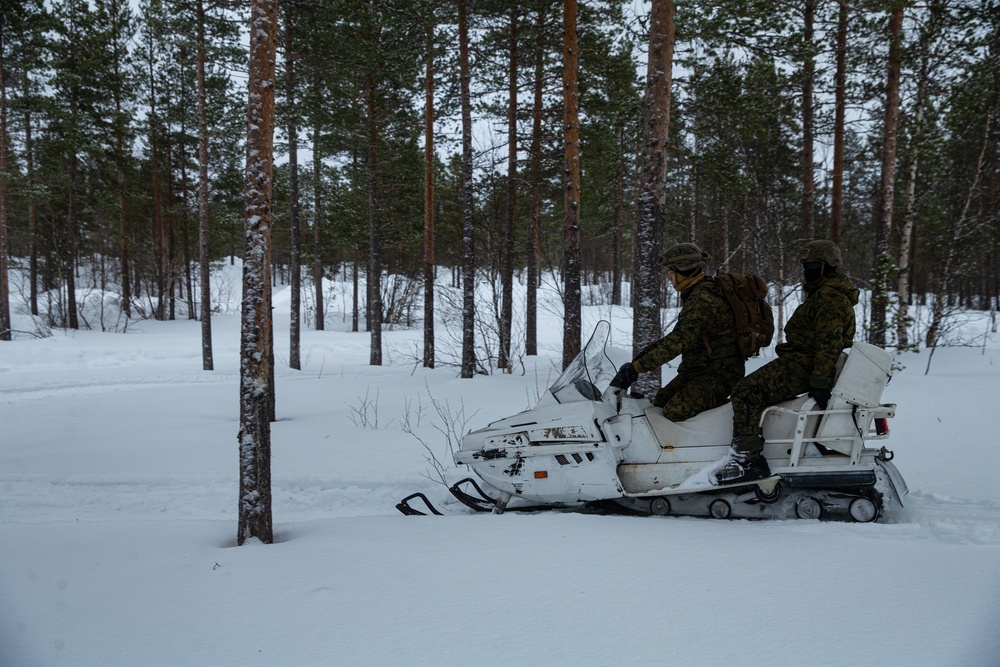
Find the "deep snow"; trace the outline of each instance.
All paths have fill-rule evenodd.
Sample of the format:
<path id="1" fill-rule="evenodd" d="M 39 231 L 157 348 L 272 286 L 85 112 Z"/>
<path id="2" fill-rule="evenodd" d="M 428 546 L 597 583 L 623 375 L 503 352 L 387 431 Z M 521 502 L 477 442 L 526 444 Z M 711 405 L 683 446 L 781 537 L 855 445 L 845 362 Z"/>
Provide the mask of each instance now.
<path id="1" fill-rule="evenodd" d="M 125 334 L 57 330 L 48 338 L 0 343 L 0 665 L 719 665 L 998 665 L 1000 660 L 1000 415 L 996 407 L 1000 377 L 1000 336 L 974 347 L 939 348 L 926 375 L 927 353 L 905 355 L 882 400 L 899 404 L 888 444 L 911 491 L 906 509 L 889 523 L 866 525 L 795 521 L 761 522 L 550 514 L 467 515 L 437 482 L 420 437 L 440 461 L 451 464 L 443 432 L 464 431 L 529 407 L 557 372 L 561 326 L 551 305 L 541 310 L 540 357 L 525 358 L 514 374 L 460 379 L 454 366 L 425 370 L 417 362 L 421 330 L 385 332 L 387 366 L 368 366 L 368 335 L 351 332 L 338 313 L 328 313 L 328 332 L 303 331 L 302 372 L 288 369 L 288 289 L 276 292 L 277 418 L 271 433 L 275 544 L 236 546 L 239 315 L 224 312 L 213 319 L 215 372 L 202 372 L 199 323 L 141 321 Z M 585 311 L 585 327 L 611 316 L 618 362 L 628 346 L 631 315 L 623 309 L 592 305 Z M 393 505 L 413 491 L 423 491 L 456 517 L 403 517 Z M 987 331 L 983 318 L 969 318 L 969 336 Z M 15 305 L 19 330 L 32 327 Z M 440 323 L 439 348 L 447 346 L 445 324 Z"/>

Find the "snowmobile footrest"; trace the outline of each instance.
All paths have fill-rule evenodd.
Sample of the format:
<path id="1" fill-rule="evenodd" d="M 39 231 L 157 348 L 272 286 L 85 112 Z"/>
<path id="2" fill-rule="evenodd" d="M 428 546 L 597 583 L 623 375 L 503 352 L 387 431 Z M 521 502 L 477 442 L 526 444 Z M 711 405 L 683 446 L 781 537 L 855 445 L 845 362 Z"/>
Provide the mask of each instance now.
<path id="1" fill-rule="evenodd" d="M 427 512 L 419 510 L 410 506 L 409 501 L 419 498 L 434 515 L 442 516 L 443 514 L 437 510 L 423 493 L 418 492 L 410 495 L 400 501 L 395 507 L 403 514 L 409 516 L 419 515 L 422 516 L 427 515 Z"/>
<path id="2" fill-rule="evenodd" d="M 470 477 L 459 481 L 452 485 L 449 489 L 452 494 L 462 503 L 468 507 L 478 512 L 492 512 L 497 505 L 497 501 L 486 494 L 474 479 Z M 477 497 L 463 490 L 461 486 L 466 483 L 471 483 L 475 490 L 480 495 Z"/>

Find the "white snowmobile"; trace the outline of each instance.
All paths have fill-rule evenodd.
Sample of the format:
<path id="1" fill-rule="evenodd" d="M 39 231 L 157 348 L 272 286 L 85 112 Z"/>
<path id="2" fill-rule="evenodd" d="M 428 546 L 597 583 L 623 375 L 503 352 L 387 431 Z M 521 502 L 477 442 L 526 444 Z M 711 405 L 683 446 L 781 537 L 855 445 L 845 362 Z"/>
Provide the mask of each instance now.
<path id="1" fill-rule="evenodd" d="M 611 324 L 601 321 L 584 349 L 547 391 L 536 407 L 466 434 L 454 458 L 457 464 L 468 464 L 489 488 L 485 492 L 471 477 L 453 486 L 451 491 L 468 506 L 481 511 L 570 507 L 641 514 L 699 516 L 721 518 L 806 518 L 868 522 L 877 520 L 901 505 L 908 488 L 892 462 L 892 451 L 867 447 L 868 441 L 888 439 L 887 419 L 894 416 L 895 405 L 878 402 L 890 376 L 891 355 L 881 348 L 858 341 L 842 359 L 827 410 L 818 409 L 813 399 L 803 396 L 769 407 L 761 419 L 765 442 L 764 453 L 773 476 L 727 486 L 715 485 L 714 473 L 725 463 L 731 439 L 732 409 L 729 403 L 678 423 L 670 422 L 648 399 L 632 396 L 610 386 L 602 393 L 597 387 L 611 381 L 616 369 L 604 351 Z M 478 497 L 462 489 L 469 482 L 477 489 Z"/>

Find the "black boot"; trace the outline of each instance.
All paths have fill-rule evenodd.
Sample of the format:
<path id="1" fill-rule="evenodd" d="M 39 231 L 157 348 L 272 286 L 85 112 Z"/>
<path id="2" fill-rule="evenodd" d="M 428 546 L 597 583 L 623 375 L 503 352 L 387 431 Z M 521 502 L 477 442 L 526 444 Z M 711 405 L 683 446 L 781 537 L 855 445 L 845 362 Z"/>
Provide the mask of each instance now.
<path id="1" fill-rule="evenodd" d="M 718 484 L 735 484 L 745 482 L 750 482 L 771 476 L 769 467 L 761 452 L 763 445 L 763 439 L 757 435 L 751 436 L 734 436 L 730 452 L 730 459 L 715 475 Z"/>

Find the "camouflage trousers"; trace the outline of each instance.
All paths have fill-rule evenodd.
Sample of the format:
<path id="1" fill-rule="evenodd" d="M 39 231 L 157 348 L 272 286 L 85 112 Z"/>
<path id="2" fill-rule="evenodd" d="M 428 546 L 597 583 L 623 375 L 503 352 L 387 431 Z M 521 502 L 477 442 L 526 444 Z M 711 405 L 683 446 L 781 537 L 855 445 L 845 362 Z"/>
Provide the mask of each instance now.
<path id="1" fill-rule="evenodd" d="M 812 369 L 792 361 L 778 357 L 737 383 L 732 390 L 731 400 L 734 414 L 733 419 L 733 438 L 759 434 L 760 419 L 766 407 L 795 397 L 809 390 L 809 381 Z"/>
<path id="2" fill-rule="evenodd" d="M 658 391 L 653 400 L 653 405 L 662 408 L 664 416 L 674 422 L 684 421 L 704 411 L 724 404 L 728 399 L 731 387 L 742 377 L 742 367 L 739 374 L 727 373 L 686 376 L 679 375 Z"/>

